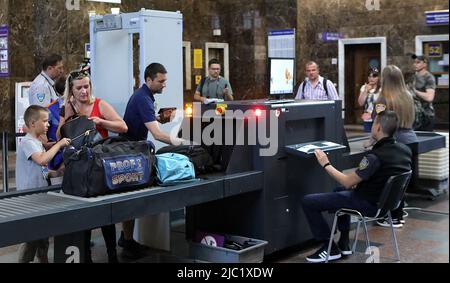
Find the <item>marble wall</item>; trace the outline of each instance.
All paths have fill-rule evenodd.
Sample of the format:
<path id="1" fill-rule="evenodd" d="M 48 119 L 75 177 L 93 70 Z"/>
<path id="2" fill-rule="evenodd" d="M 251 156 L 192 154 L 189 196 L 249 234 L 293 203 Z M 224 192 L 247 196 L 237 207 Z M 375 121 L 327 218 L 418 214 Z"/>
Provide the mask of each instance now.
<path id="1" fill-rule="evenodd" d="M 267 37 L 270 30 L 293 28 L 296 26 L 296 11 L 297 3 L 293 0 L 274 0 L 246 1 L 244 5 L 241 1 L 229 1 L 223 0 L 220 15 L 224 22 L 223 30 L 225 30 L 224 38 L 230 45 L 230 80 L 235 92 L 236 99 L 248 99 L 265 98 L 268 92 L 267 65 Z"/>
<path id="2" fill-rule="evenodd" d="M 332 79 L 337 79 L 337 66 L 331 66 L 331 57 L 337 58 L 338 54 L 337 42 L 325 43 L 319 40 L 317 35 L 324 32 L 340 32 L 347 38 L 386 36 L 388 44 L 388 64 L 396 64 L 405 69 L 409 68 L 407 54 L 415 51 L 415 36 L 433 34 L 448 33 L 448 27 L 429 27 L 425 25 L 425 11 L 448 9 L 448 2 L 440 0 L 426 0 L 400 1 L 380 0 L 380 10 L 369 11 L 366 7 L 366 0 L 298 0 L 298 35 L 300 59 L 299 66 L 303 66 L 306 60 L 318 58 Z"/>
<path id="3" fill-rule="evenodd" d="M 338 58 L 338 42 L 322 42 L 317 35 L 324 32 L 332 32 L 341 33 L 347 38 L 374 37 L 381 36 L 387 38 L 387 48 L 388 64 L 396 64 L 404 71 L 411 71 L 412 65 L 410 57 L 415 51 L 415 35 L 448 34 L 448 26 L 436 27 L 425 26 L 425 11 L 429 11 L 449 9 L 448 1 L 440 0 L 414 0 L 402 1 L 380 0 L 380 10 L 369 11 L 366 7 L 366 0 L 298 0 L 297 18 L 298 36 L 298 68 L 297 77 L 300 81 L 304 76 L 304 64 L 310 60 L 316 60 L 321 66 L 321 72 L 335 82 L 338 83 L 338 65 L 332 65 L 331 58 Z M 439 122 L 448 125 L 449 114 L 448 109 L 448 89 L 438 91 L 436 107 Z"/>
<path id="4" fill-rule="evenodd" d="M 419 34 L 448 33 L 447 27 L 437 27 L 431 28 L 424 25 L 424 11 L 443 9 L 448 9 L 448 2 L 444 0 L 422 0 L 402 1 L 380 0 L 382 10 L 369 12 L 365 6 L 365 0 L 167 0 L 141 0 L 125 1 L 120 5 L 92 2 L 85 0 L 80 0 L 80 10 L 67 10 L 66 0 L 32 0 L 26 1 L 0 0 L 0 24 L 5 23 L 9 24 L 11 32 L 11 59 L 12 77 L 8 79 L 0 79 L 0 128 L 13 130 L 14 120 L 14 82 L 30 81 L 39 73 L 41 60 L 47 54 L 54 52 L 63 55 L 67 71 L 76 68 L 84 57 L 84 44 L 89 42 L 89 24 L 88 11 L 94 10 L 99 14 L 109 13 L 111 7 L 120 7 L 122 12 L 135 12 L 142 8 L 175 11 L 182 11 L 184 18 L 184 40 L 191 42 L 192 49 L 204 48 L 206 42 L 224 42 L 230 45 L 230 79 L 237 99 L 249 99 L 265 97 L 268 89 L 267 80 L 267 35 L 270 30 L 292 28 L 297 28 L 297 81 L 304 77 L 303 66 L 307 60 L 313 59 L 318 61 L 329 78 L 337 82 L 338 72 L 337 65 L 331 65 L 331 58 L 338 58 L 337 42 L 324 43 L 319 40 L 317 34 L 324 32 L 339 32 L 348 37 L 363 37 L 386 36 L 388 41 L 388 61 L 409 69 L 408 53 L 414 51 L 414 36 Z M 195 75 L 204 75 L 204 70 L 192 70 L 192 88 L 195 89 Z M 223 32 L 221 36 L 213 36 L 212 31 L 217 24 Z M 190 102 L 194 90 L 185 92 L 185 100 Z M 448 121 L 448 109 L 446 115 Z"/>

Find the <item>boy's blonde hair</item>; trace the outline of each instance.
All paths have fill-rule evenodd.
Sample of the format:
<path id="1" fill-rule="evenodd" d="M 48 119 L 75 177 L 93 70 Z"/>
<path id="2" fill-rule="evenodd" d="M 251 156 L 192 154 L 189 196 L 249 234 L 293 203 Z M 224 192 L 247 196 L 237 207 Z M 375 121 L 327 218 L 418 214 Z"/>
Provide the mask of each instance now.
<path id="1" fill-rule="evenodd" d="M 40 113 L 42 112 L 44 112 L 48 113 L 48 109 L 44 107 L 36 105 L 32 105 L 26 109 L 24 116 L 24 120 L 27 127 L 30 128 L 32 122 L 34 121 L 38 121 L 40 118 Z"/>

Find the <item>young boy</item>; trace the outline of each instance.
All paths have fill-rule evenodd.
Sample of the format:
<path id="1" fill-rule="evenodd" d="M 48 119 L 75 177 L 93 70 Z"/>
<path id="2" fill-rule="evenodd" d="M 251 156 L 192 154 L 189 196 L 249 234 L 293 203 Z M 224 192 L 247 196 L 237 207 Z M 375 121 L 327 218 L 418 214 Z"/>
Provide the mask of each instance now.
<path id="1" fill-rule="evenodd" d="M 17 190 L 33 189 L 48 186 L 47 180 L 50 175 L 51 177 L 60 175 L 60 172 L 49 172 L 47 166 L 50 161 L 60 149 L 69 145 L 71 141 L 68 139 L 63 139 L 57 143 L 46 153 L 42 143 L 38 137 L 47 133 L 49 126 L 48 122 L 49 118 L 48 110 L 42 106 L 32 105 L 25 111 L 24 118 L 27 129 L 27 134 L 18 146 L 17 150 L 16 165 L 16 180 Z M 19 258 L 19 263 L 28 263 L 33 261 L 36 254 L 41 263 L 48 263 L 48 249 L 49 243 L 48 239 L 45 239 L 23 244 L 20 249 Z"/>

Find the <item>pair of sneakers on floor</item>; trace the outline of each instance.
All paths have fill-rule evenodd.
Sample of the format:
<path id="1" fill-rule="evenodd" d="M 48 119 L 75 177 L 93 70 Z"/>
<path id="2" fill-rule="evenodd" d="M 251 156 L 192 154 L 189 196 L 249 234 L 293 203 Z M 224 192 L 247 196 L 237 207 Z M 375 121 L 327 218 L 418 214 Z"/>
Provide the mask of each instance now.
<path id="1" fill-rule="evenodd" d="M 403 215 L 398 218 L 394 218 L 392 219 L 392 223 L 394 228 L 402 228 L 405 223 L 405 222 L 404 218 L 408 217 L 408 213 L 405 211 L 403 211 Z M 390 227 L 390 224 L 387 217 L 383 218 L 385 219 L 378 220 L 376 221 L 377 225 L 384 227 Z"/>
<path id="2" fill-rule="evenodd" d="M 340 240 L 337 245 L 333 240 L 330 253 L 328 261 L 332 261 L 340 259 L 343 257 L 349 256 L 353 254 L 353 252 L 350 247 L 348 240 Z M 306 261 L 313 263 L 319 263 L 326 262 L 328 253 L 328 246 L 330 242 L 326 241 L 321 248 L 314 253 L 306 257 Z"/>

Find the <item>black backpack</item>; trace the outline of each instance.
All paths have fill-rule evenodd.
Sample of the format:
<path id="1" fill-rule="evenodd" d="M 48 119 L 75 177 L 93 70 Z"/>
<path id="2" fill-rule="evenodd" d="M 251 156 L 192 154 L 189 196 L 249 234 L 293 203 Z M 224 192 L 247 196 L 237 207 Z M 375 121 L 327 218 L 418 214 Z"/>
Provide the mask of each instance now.
<path id="1" fill-rule="evenodd" d="M 202 146 L 198 145 L 181 145 L 179 146 L 167 146 L 157 151 L 157 154 L 172 153 L 176 153 L 181 154 L 187 156 L 194 165 L 196 175 L 200 175 L 211 172 L 215 171 L 214 161 L 209 153 Z"/>
<path id="2" fill-rule="evenodd" d="M 329 92 L 327 84 L 328 80 L 325 78 L 323 80 L 323 84 L 327 97 L 329 97 Z M 304 94 L 306 86 L 307 80 L 305 79 L 302 85 L 302 95 Z"/>

